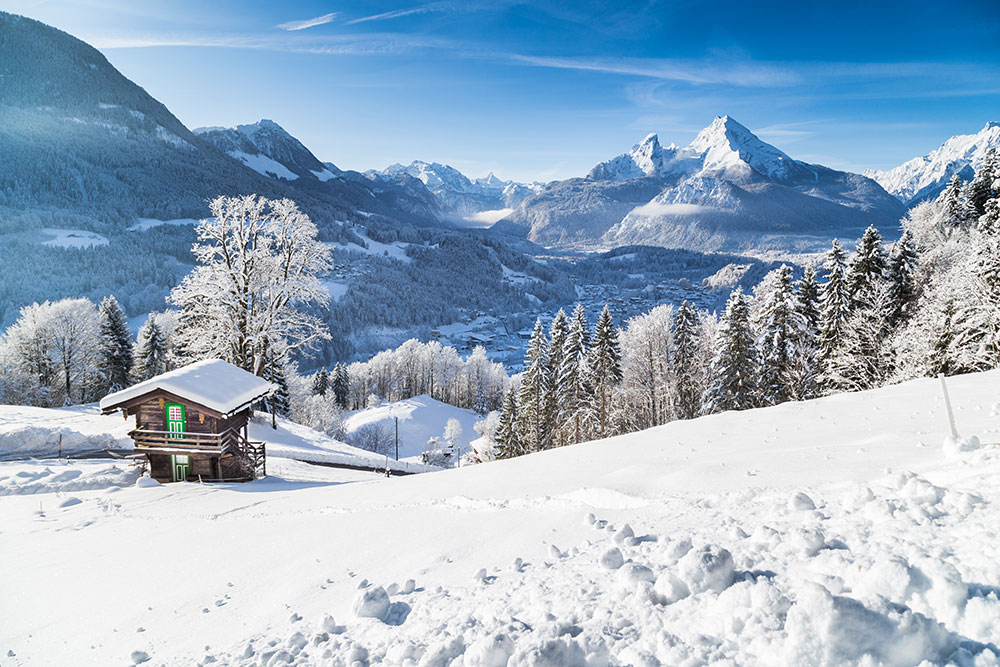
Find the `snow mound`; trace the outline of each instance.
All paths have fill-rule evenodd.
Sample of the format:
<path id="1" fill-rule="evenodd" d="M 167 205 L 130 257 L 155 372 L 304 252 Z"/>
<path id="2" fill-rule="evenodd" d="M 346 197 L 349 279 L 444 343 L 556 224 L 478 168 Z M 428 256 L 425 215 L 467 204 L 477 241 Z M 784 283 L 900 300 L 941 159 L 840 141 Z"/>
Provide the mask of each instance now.
<path id="1" fill-rule="evenodd" d="M 961 453 L 975 450 L 980 448 L 981 445 L 978 436 L 970 436 L 966 437 L 950 435 L 944 440 L 943 449 L 946 455 L 955 456 Z"/>

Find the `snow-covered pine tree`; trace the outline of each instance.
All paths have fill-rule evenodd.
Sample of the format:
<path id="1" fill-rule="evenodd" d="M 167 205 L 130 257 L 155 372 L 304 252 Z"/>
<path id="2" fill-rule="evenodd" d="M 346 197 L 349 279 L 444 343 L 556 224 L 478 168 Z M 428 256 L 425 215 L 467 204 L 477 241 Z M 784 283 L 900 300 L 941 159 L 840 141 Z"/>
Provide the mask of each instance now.
<path id="1" fill-rule="evenodd" d="M 583 416 L 588 389 L 589 366 L 588 361 L 590 342 L 585 310 L 579 302 L 574 309 L 571 319 L 569 332 L 564 345 L 563 360 L 556 383 L 561 396 L 560 404 L 563 408 L 564 425 L 568 430 L 570 443 L 580 442 L 586 438 L 586 426 Z"/>
<path id="2" fill-rule="evenodd" d="M 731 293 L 717 331 L 708 387 L 703 397 L 703 413 L 708 414 L 730 410 L 741 410 L 758 406 L 758 387 L 756 378 L 759 371 L 747 300 L 741 289 L 737 288 Z"/>
<path id="3" fill-rule="evenodd" d="M 139 329 L 135 346 L 134 358 L 133 375 L 136 382 L 140 382 L 165 372 L 167 365 L 167 343 L 163 332 L 157 321 L 156 313 L 150 313 L 145 322 Z"/>
<path id="4" fill-rule="evenodd" d="M 332 388 L 336 403 L 343 409 L 347 408 L 350 385 L 348 371 L 346 365 L 338 363 L 335 367 L 334 374 L 332 381 Z"/>
<path id="5" fill-rule="evenodd" d="M 886 253 L 882 246 L 883 238 L 874 226 L 869 226 L 864 233 L 859 241 L 855 252 L 850 261 L 847 274 L 847 287 L 852 309 L 868 307 L 873 303 L 875 291 L 883 280 L 886 268 Z"/>
<path id="6" fill-rule="evenodd" d="M 673 321 L 672 344 L 669 357 L 670 368 L 672 377 L 672 399 L 674 416 L 679 419 L 691 419 L 698 415 L 701 405 L 701 393 L 697 379 L 698 371 L 696 367 L 698 354 L 698 313 L 690 301 L 684 300 L 675 313 Z"/>
<path id="7" fill-rule="evenodd" d="M 950 227 L 954 228 L 962 226 L 968 221 L 974 210 L 968 198 L 965 184 L 957 172 L 950 180 L 948 185 L 939 196 L 938 200 L 943 206 L 944 213 Z"/>
<path id="8" fill-rule="evenodd" d="M 512 458 L 526 453 L 525 448 L 521 440 L 518 426 L 519 422 L 516 393 L 514 388 L 505 393 L 501 406 L 500 418 L 495 437 L 495 444 L 496 458 L 501 459 Z"/>
<path id="9" fill-rule="evenodd" d="M 824 267 L 827 277 L 820 294 L 819 363 L 821 374 L 838 345 L 845 325 L 850 313 L 850 301 L 846 278 L 846 255 L 838 239 L 834 240 L 831 249 L 827 255 Z"/>
<path id="10" fill-rule="evenodd" d="M 99 374 L 97 393 L 102 395 L 125 388 L 129 385 L 129 378 L 133 362 L 133 344 L 124 312 L 113 295 L 103 298 L 98 310 L 99 324 L 98 356 L 97 367 Z"/>
<path id="11" fill-rule="evenodd" d="M 609 427 L 610 402 L 613 389 L 622 381 L 621 353 L 618 340 L 618 334 L 611 317 L 609 307 L 605 305 L 595 327 L 594 343 L 590 353 L 590 368 L 594 407 L 593 412 L 596 418 L 599 437 L 604 438 L 610 435 Z"/>
<path id="12" fill-rule="evenodd" d="M 912 235 L 907 229 L 894 244 L 890 253 L 885 276 L 889 288 L 888 301 L 889 312 L 885 315 L 890 328 L 896 328 L 908 317 L 916 300 L 917 294 L 914 274 L 917 260 L 917 256 L 913 241 Z"/>
<path id="13" fill-rule="evenodd" d="M 521 440 L 528 451 L 538 451 L 550 447 L 550 441 L 546 416 L 547 399 L 550 383 L 548 372 L 548 347 L 544 330 L 540 319 L 536 319 L 535 326 L 526 353 L 518 396 L 519 431 Z"/>
<path id="14" fill-rule="evenodd" d="M 972 179 L 965 187 L 965 195 L 967 202 L 967 211 L 971 220 L 976 220 L 985 213 L 987 201 L 1000 196 L 1000 192 L 997 188 L 997 182 L 1000 177 L 1000 155 L 998 155 L 997 148 L 993 147 L 987 151 L 979 168 Z"/>
<path id="15" fill-rule="evenodd" d="M 561 446 L 566 444 L 566 435 L 562 425 L 565 411 L 563 403 L 564 393 L 559 390 L 558 381 L 559 372 L 564 363 L 566 341 L 569 335 L 569 322 L 564 310 L 560 309 L 554 317 L 550 327 L 548 353 L 548 368 L 547 373 L 549 380 L 546 395 L 546 419 L 548 423 L 547 429 L 550 434 L 554 446 Z"/>
<path id="16" fill-rule="evenodd" d="M 757 334 L 756 345 L 759 357 L 760 370 L 758 391 L 761 405 L 775 405 L 789 400 L 794 394 L 795 377 L 794 373 L 797 355 L 796 347 L 802 328 L 795 308 L 791 266 L 783 265 L 765 276 L 755 289 L 753 314 L 754 326 Z"/>
<path id="17" fill-rule="evenodd" d="M 956 365 L 953 360 L 950 348 L 955 337 L 953 321 L 955 313 L 954 302 L 948 299 L 942 306 L 938 319 L 936 335 L 932 348 L 928 366 L 928 374 L 936 376 L 940 374 L 951 375 L 956 372 Z"/>
<path id="18" fill-rule="evenodd" d="M 802 277 L 796 285 L 794 305 L 798 326 L 795 339 L 796 356 L 793 366 L 794 379 L 791 385 L 791 399 L 796 400 L 805 400 L 816 397 L 819 393 L 818 381 L 820 348 L 820 325 L 821 321 L 819 295 L 819 288 L 816 282 L 814 268 L 806 265 Z"/>
<path id="19" fill-rule="evenodd" d="M 889 289 L 885 281 L 878 281 L 871 288 L 867 288 L 866 305 L 853 310 L 843 329 L 839 343 L 823 371 L 823 386 L 835 392 L 860 391 L 882 386 L 894 370 L 894 361 L 891 357 L 890 347 L 886 344 L 889 332 L 886 315 L 888 311 Z"/>
<path id="20" fill-rule="evenodd" d="M 325 396 L 326 393 L 329 387 L 329 374 L 326 368 L 322 368 L 314 374 L 312 380 L 311 391 L 313 395 Z"/>

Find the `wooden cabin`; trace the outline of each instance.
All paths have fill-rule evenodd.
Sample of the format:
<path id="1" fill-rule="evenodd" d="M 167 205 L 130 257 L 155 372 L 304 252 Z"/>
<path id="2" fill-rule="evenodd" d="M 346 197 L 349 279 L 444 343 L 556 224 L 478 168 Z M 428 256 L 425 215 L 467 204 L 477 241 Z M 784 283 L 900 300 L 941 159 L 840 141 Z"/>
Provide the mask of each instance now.
<path id="1" fill-rule="evenodd" d="M 264 443 L 249 441 L 248 425 L 253 413 L 253 405 L 276 391 L 277 386 L 222 360 L 212 359 L 194 363 L 160 375 L 104 397 L 99 404 L 105 415 L 120 409 L 125 417 L 135 416 L 136 425 L 129 435 L 133 439 L 136 453 L 145 454 L 152 477 L 161 482 L 182 481 L 245 481 L 259 478 L 266 473 Z"/>

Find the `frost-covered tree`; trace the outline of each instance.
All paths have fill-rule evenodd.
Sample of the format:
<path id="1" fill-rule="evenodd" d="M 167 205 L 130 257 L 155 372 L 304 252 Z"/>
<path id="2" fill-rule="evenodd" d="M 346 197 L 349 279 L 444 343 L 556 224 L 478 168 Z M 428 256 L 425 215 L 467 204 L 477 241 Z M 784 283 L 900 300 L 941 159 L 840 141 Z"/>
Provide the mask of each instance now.
<path id="1" fill-rule="evenodd" d="M 813 398 L 819 394 L 818 378 L 819 372 L 821 315 L 820 314 L 819 288 L 815 279 L 815 271 L 810 265 L 804 269 L 803 276 L 796 285 L 794 308 L 798 325 L 795 338 L 796 357 L 792 368 L 791 397 L 795 400 L 804 400 Z"/>
<path id="2" fill-rule="evenodd" d="M 878 288 L 884 277 L 886 266 L 886 253 L 882 246 L 883 238 L 874 226 L 869 226 L 858 242 L 856 250 L 852 257 L 848 267 L 847 276 L 847 288 L 852 308 L 870 306 L 874 297 L 874 293 Z"/>
<path id="3" fill-rule="evenodd" d="M 890 253 L 887 265 L 885 278 L 887 282 L 889 292 L 887 296 L 889 312 L 885 316 L 890 327 L 896 327 L 908 317 L 916 300 L 917 294 L 915 275 L 917 256 L 913 241 L 912 234 L 905 229 L 899 240 L 895 242 Z"/>
<path id="4" fill-rule="evenodd" d="M 4 379 L 5 402 L 43 406 L 51 406 L 57 404 L 53 397 L 58 383 L 58 370 L 48 329 L 48 310 L 37 303 L 22 308 L 18 318 L 6 331 L 0 342 L 0 355 L 3 359 L 3 365 L 0 370 Z"/>
<path id="5" fill-rule="evenodd" d="M 621 354 L 618 338 L 618 334 L 611 317 L 609 307 L 605 305 L 595 326 L 593 346 L 590 351 L 589 369 L 593 391 L 593 403 L 592 412 L 596 419 L 598 435 L 601 439 L 610 435 L 609 430 L 610 402 L 614 388 L 622 382 Z"/>
<path id="6" fill-rule="evenodd" d="M 1000 157 L 996 147 L 992 147 L 985 154 L 983 160 L 972 179 L 965 188 L 964 192 L 967 202 L 967 212 L 970 220 L 976 220 L 985 213 L 987 204 L 990 200 L 1000 196 Z"/>
<path id="7" fill-rule="evenodd" d="M 332 267 L 331 251 L 318 239 L 316 225 L 290 200 L 270 200 L 254 195 L 233 198 L 219 197 L 210 203 L 211 217 L 200 222 L 196 229 L 199 241 L 192 249 L 199 265 L 171 292 L 170 301 L 181 308 L 183 323 L 179 335 L 188 355 L 194 358 L 219 357 L 259 376 L 264 376 L 266 366 L 296 353 L 304 353 L 329 336 L 326 325 L 309 310 L 328 304 L 329 293 L 320 280 Z"/>
<path id="8" fill-rule="evenodd" d="M 472 442 L 474 460 L 479 463 L 495 460 L 497 456 L 497 435 L 500 425 L 500 411 L 495 410 L 488 413 L 484 418 L 474 424 L 473 428 L 480 437 Z"/>
<path id="9" fill-rule="evenodd" d="M 788 400 L 794 395 L 795 367 L 797 360 L 797 346 L 803 327 L 799 321 L 795 306 L 791 267 L 784 265 L 767 274 L 755 289 L 752 313 L 753 323 L 757 334 L 756 345 L 759 357 L 760 373 L 758 384 L 759 399 L 762 405 L 774 405 Z"/>
<path id="10" fill-rule="evenodd" d="M 523 442 L 528 451 L 537 451 L 548 448 L 550 444 L 550 435 L 546 416 L 547 398 L 550 387 L 550 379 L 548 373 L 548 346 L 541 320 L 537 318 L 525 357 L 524 365 L 525 369 L 522 375 L 518 396 L 519 430 Z"/>
<path id="11" fill-rule="evenodd" d="M 458 439 L 462 434 L 462 426 L 458 419 L 453 418 L 449 418 L 446 423 L 443 434 L 443 437 L 448 446 L 453 449 L 458 448 Z"/>
<path id="12" fill-rule="evenodd" d="M 166 337 L 155 313 L 150 313 L 138 332 L 134 350 L 134 358 L 133 377 L 136 382 L 140 382 L 165 372 L 168 368 L 168 346 Z"/>
<path id="13" fill-rule="evenodd" d="M 102 395 L 127 387 L 130 382 L 130 374 L 133 362 L 133 343 L 124 312 L 114 296 L 107 296 L 100 304 L 98 313 L 99 319 L 99 333 L 97 369 L 99 373 L 96 392 Z"/>
<path id="14" fill-rule="evenodd" d="M 716 334 L 709 384 L 703 398 L 703 413 L 708 414 L 730 410 L 748 409 L 758 405 L 758 385 L 757 381 L 758 365 L 747 300 L 741 289 L 737 288 L 730 295 Z"/>
<path id="15" fill-rule="evenodd" d="M 561 396 L 560 403 L 563 408 L 563 425 L 567 430 L 570 443 L 582 442 L 586 437 L 586 426 L 583 413 L 590 390 L 588 380 L 590 374 L 588 362 L 590 343 L 585 310 L 579 302 L 574 309 L 571 319 L 569 332 L 564 345 L 563 360 L 556 384 Z"/>
<path id="16" fill-rule="evenodd" d="M 831 249 L 827 255 L 824 267 L 827 277 L 820 294 L 820 360 L 820 367 L 823 368 L 830 357 L 837 348 L 843 328 L 850 313 L 850 299 L 846 276 L 846 255 L 838 240 L 834 240 Z"/>
<path id="17" fill-rule="evenodd" d="M 614 419 L 617 431 L 629 431 L 642 429 L 665 423 L 670 419 L 670 402 L 671 376 L 670 368 L 671 338 L 671 329 L 674 317 L 673 306 L 659 305 L 643 315 L 636 316 L 628 320 L 620 338 L 622 380 L 614 400 Z"/>
<path id="18" fill-rule="evenodd" d="M 698 348 L 698 314 L 693 305 L 685 299 L 675 313 L 672 328 L 672 343 L 669 358 L 672 381 L 672 394 L 673 412 L 677 419 L 691 419 L 698 415 L 701 405 L 701 396 L 703 391 L 699 378 L 702 373 L 699 367 Z"/>
<path id="19" fill-rule="evenodd" d="M 9 351 L 3 355 L 12 361 L 11 374 L 29 383 L 17 392 L 29 402 L 44 406 L 66 405 L 98 399 L 96 388 L 99 376 L 97 366 L 99 359 L 99 320 L 96 306 L 87 299 L 66 299 L 58 301 L 32 304 L 21 309 L 19 319 L 4 333 L 3 346 Z"/>
<path id="20" fill-rule="evenodd" d="M 886 314 L 889 310 L 889 289 L 886 283 L 880 282 L 868 291 L 867 305 L 854 310 L 845 325 L 838 345 L 823 371 L 823 385 L 833 391 L 859 391 L 878 387 L 885 383 L 893 371 L 895 362 L 889 349 L 885 344 L 889 333 L 889 327 Z"/>
<path id="21" fill-rule="evenodd" d="M 546 395 L 546 418 L 548 422 L 547 429 L 551 435 L 553 441 L 553 445 L 558 446 L 565 444 L 565 433 L 560 427 L 563 421 L 566 410 L 563 401 L 564 394 L 559 391 L 558 382 L 559 371 L 564 362 L 565 348 L 569 333 L 569 321 L 564 311 L 560 309 L 556 314 L 550 326 L 548 349 L 548 367 L 547 372 L 549 383 Z"/>
<path id="22" fill-rule="evenodd" d="M 496 458 L 501 459 L 511 458 L 522 455 L 528 452 L 520 436 L 519 425 L 518 402 L 516 396 L 516 390 L 512 388 L 504 395 L 495 438 L 495 444 Z"/>
<path id="23" fill-rule="evenodd" d="M 957 172 L 950 180 L 948 185 L 939 196 L 938 200 L 941 204 L 948 227 L 952 228 L 961 226 L 968 222 L 974 211 L 969 201 L 965 185 Z"/>

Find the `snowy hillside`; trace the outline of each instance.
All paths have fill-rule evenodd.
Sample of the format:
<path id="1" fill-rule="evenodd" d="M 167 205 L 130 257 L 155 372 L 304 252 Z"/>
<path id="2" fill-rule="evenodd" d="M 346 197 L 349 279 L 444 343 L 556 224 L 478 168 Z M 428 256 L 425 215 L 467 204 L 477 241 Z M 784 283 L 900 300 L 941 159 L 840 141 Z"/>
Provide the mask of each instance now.
<path id="1" fill-rule="evenodd" d="M 1000 123 L 990 121 L 977 134 L 957 135 L 944 142 L 941 146 L 922 157 L 917 157 L 889 170 L 866 170 L 864 174 L 878 182 L 890 193 L 897 197 L 908 206 L 936 197 L 945 187 L 954 175 L 958 174 L 965 180 L 970 180 L 974 172 L 980 165 L 985 155 L 990 148 L 1000 149 Z"/>
<path id="2" fill-rule="evenodd" d="M 596 166 L 585 179 L 576 179 L 550 184 L 544 191 L 530 198 L 497 225 L 497 230 L 525 234 L 532 241 L 555 244 L 609 247 L 632 244 L 719 251 L 778 250 L 813 251 L 829 243 L 835 237 L 852 238 L 870 224 L 893 230 L 904 210 L 900 203 L 869 178 L 798 161 L 763 141 L 731 117 L 717 117 L 687 147 L 663 147 L 654 133 L 626 153 Z"/>
<path id="3" fill-rule="evenodd" d="M 947 432 L 938 380 L 926 379 L 872 391 L 672 423 L 645 432 L 457 470 L 402 478 L 337 478 L 288 467 L 275 479 L 240 485 L 181 484 L 0 498 L 5 543 L 18 548 L 0 550 L 6 601 L 0 610 L 7 664 L 257 664 L 668 665 L 708 663 L 798 665 L 942 663 L 992 665 L 1000 664 L 1000 566 L 995 557 L 1000 519 L 1000 446 L 946 455 L 941 446 Z M 1000 440 L 1000 371 L 950 378 L 959 431 L 989 444 Z M 38 474 L 25 464 L 9 464 L 9 474 Z M 129 563 L 141 576 L 125 578 L 117 563 Z"/>
<path id="4" fill-rule="evenodd" d="M 378 425 L 394 437 L 395 433 L 395 419 L 399 419 L 399 459 L 419 460 L 429 439 L 433 437 L 442 438 L 447 422 L 451 419 L 457 419 L 461 427 L 461 435 L 454 441 L 463 454 L 470 451 L 470 442 L 479 437 L 472 427 L 483 418 L 472 411 L 452 406 L 424 395 L 400 401 L 383 403 L 377 407 L 350 412 L 345 417 L 344 425 L 349 437 L 355 434 L 361 429 L 371 425 Z"/>

